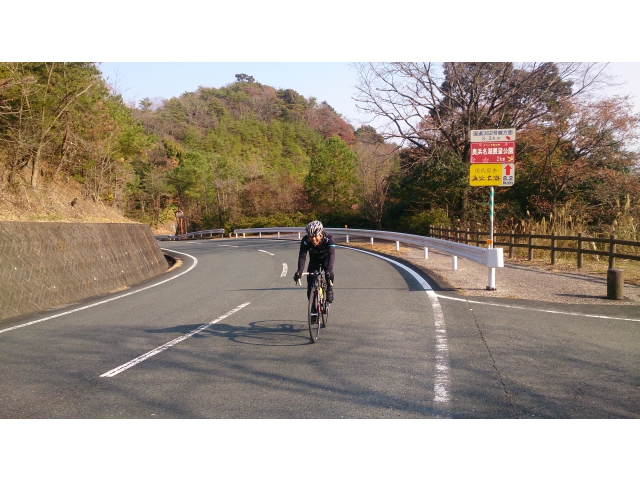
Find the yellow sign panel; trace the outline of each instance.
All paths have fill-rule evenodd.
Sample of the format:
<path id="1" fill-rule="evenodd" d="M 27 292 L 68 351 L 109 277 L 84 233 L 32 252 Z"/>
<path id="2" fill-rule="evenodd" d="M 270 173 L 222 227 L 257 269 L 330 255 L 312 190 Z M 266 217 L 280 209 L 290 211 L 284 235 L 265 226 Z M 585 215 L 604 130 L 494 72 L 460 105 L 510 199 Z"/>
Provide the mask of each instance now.
<path id="1" fill-rule="evenodd" d="M 515 174 L 515 167 L 513 163 L 496 163 L 488 164 L 470 164 L 470 171 L 469 182 L 470 186 L 511 186 L 514 184 Z"/>

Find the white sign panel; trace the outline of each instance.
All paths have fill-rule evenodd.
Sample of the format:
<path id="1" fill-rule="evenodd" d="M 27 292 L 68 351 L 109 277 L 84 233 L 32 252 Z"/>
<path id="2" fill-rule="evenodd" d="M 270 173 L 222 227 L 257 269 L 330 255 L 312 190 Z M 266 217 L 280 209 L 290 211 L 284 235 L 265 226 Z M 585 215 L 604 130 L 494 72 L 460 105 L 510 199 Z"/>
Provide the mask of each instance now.
<path id="1" fill-rule="evenodd" d="M 497 129 L 475 130 L 470 130 L 470 142 L 492 142 L 496 141 L 507 142 L 513 142 L 516 138 L 516 128 L 499 128 Z"/>

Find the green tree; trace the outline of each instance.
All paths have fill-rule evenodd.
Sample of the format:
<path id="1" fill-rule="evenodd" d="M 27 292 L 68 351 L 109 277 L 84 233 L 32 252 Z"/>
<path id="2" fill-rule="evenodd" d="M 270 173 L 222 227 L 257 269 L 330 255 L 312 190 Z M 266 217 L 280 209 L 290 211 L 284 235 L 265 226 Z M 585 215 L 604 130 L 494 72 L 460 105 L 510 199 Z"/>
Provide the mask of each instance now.
<path id="1" fill-rule="evenodd" d="M 311 158 L 310 171 L 305 180 L 305 186 L 313 207 L 321 214 L 343 214 L 358 208 L 357 195 L 358 182 L 356 173 L 358 164 L 357 156 L 349 149 L 348 145 L 336 135 L 324 141 L 319 147 L 317 151 Z"/>
<path id="2" fill-rule="evenodd" d="M 39 175 L 47 156 L 52 157 L 57 143 L 64 142 L 68 137 L 69 125 L 68 120 L 70 111 L 89 90 L 102 84 L 98 70 L 94 63 L 4 63 L 0 64 L 0 78 L 8 79 L 13 86 L 3 93 L 9 99 L 4 102 L 9 108 L 0 115 L 2 141 L 12 153 L 10 165 L 13 169 L 31 165 L 30 181 L 32 188 L 37 189 L 39 184 Z"/>

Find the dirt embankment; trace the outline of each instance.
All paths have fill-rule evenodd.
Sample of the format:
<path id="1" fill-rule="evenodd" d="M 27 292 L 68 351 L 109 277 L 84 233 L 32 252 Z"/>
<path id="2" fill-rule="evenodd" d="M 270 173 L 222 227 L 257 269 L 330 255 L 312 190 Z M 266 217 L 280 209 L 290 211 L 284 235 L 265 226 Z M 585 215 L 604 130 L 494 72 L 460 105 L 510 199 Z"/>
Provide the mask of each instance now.
<path id="1" fill-rule="evenodd" d="M 107 205 L 100 201 L 85 196 L 83 186 L 72 179 L 65 181 L 59 181 L 42 184 L 38 190 L 33 190 L 26 182 L 20 181 L 9 185 L 6 181 L 0 182 L 0 221 L 35 222 L 105 223 L 139 223 L 123 215 L 118 210 Z M 153 234 L 164 235 L 175 233 L 171 225 L 164 225 L 156 228 L 152 227 Z"/>

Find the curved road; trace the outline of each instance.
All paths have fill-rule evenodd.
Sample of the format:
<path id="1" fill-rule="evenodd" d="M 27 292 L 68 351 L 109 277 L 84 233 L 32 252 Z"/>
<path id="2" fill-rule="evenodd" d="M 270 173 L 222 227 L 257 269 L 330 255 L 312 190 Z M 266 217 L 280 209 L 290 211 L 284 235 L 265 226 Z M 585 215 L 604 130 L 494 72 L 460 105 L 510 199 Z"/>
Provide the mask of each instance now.
<path id="1" fill-rule="evenodd" d="M 311 345 L 306 328 L 306 291 L 292 281 L 299 243 L 286 240 L 241 239 L 174 242 L 166 246 L 181 263 L 165 274 L 132 288 L 58 309 L 0 322 L 0 418 L 640 418 L 640 315 L 635 307 L 564 306 L 513 300 L 491 301 L 462 297 L 451 291 L 430 290 L 437 285 L 418 269 L 391 259 L 343 247 L 337 251 L 335 298 L 327 328 L 321 331 L 319 343 Z"/>

